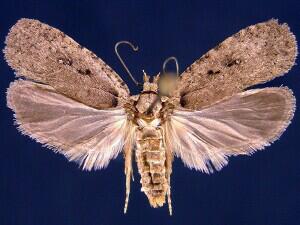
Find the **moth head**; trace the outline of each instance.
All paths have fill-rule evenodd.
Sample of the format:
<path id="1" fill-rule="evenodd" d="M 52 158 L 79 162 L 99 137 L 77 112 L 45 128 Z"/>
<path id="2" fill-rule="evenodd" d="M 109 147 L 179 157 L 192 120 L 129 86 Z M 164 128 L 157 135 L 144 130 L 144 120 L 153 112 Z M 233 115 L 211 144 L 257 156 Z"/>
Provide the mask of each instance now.
<path id="1" fill-rule="evenodd" d="M 143 71 L 143 75 L 144 81 L 143 85 L 136 80 L 128 69 L 118 52 L 118 46 L 121 44 L 126 44 L 130 46 L 134 51 L 138 51 L 138 47 L 133 45 L 131 42 L 127 41 L 120 41 L 116 43 L 115 48 L 115 52 L 121 63 L 134 83 L 139 87 L 143 87 L 142 93 L 152 92 L 153 93 L 157 94 L 161 97 L 166 97 L 171 96 L 174 90 L 176 90 L 177 83 L 179 72 L 178 60 L 174 57 L 173 56 L 166 59 L 163 64 L 163 71 L 161 77 L 160 74 L 159 74 L 153 78 L 153 82 L 150 82 L 150 77 L 146 74 L 144 70 Z M 165 68 L 166 68 L 167 63 L 172 60 L 175 62 L 176 69 L 176 73 L 172 72 L 166 72 Z"/>
<path id="2" fill-rule="evenodd" d="M 157 82 L 159 78 L 159 75 L 154 77 L 153 80 L 153 82 L 150 82 L 150 75 L 149 77 L 143 69 L 143 77 L 144 81 L 142 94 L 144 91 L 144 93 L 147 92 L 151 92 L 158 93 L 158 84 Z"/>

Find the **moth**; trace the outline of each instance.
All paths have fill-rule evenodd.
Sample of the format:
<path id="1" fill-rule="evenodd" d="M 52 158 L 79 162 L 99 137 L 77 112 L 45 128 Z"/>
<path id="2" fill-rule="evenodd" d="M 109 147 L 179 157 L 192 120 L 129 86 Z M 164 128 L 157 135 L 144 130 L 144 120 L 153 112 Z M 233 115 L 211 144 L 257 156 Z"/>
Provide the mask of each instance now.
<path id="1" fill-rule="evenodd" d="M 7 91 L 7 104 L 14 112 L 15 121 L 19 131 L 56 152 L 63 154 L 68 160 L 77 162 L 85 170 L 106 168 L 110 161 L 122 153 L 125 161 L 126 191 L 124 213 L 128 207 L 133 160 L 137 163 L 141 186 L 152 207 L 161 207 L 167 202 L 172 215 L 170 178 L 172 171 L 172 163 L 174 156 L 179 157 L 187 167 L 209 174 L 227 165 L 229 156 L 250 155 L 256 151 L 261 150 L 280 137 L 292 120 L 295 109 L 295 98 L 291 90 L 286 87 L 273 87 L 258 89 L 246 89 L 254 85 L 264 83 L 284 74 L 294 65 L 297 53 L 296 41 L 287 24 L 280 24 L 274 19 L 247 27 L 225 40 L 196 61 L 178 77 L 178 63 L 175 57 L 168 58 L 164 64 L 163 71 L 152 79 L 145 72 L 141 94 L 131 96 L 128 87 L 116 72 L 94 54 L 57 29 L 33 19 L 20 19 L 11 29 L 6 39 L 4 52 L 7 63 L 15 72 L 18 79 L 11 83 Z M 119 44 L 129 44 L 133 49 L 137 50 L 130 42 L 124 41 L 116 44 L 116 53 L 134 82 L 138 83 L 131 74 L 118 53 L 117 48 Z M 177 72 L 165 72 L 165 65 L 172 60 L 176 62 Z"/>

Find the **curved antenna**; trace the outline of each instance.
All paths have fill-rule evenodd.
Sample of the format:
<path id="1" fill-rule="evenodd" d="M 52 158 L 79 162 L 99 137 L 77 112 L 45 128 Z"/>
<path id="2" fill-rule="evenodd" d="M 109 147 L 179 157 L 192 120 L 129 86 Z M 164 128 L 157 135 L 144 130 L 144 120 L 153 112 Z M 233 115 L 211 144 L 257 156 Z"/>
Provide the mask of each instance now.
<path id="1" fill-rule="evenodd" d="M 138 46 L 135 47 L 131 42 L 127 41 L 120 41 L 115 44 L 115 53 L 117 56 L 119 60 L 134 83 L 138 86 L 142 85 L 141 84 L 135 80 L 135 79 L 131 73 L 122 59 L 118 52 L 118 46 L 121 44 L 126 44 L 130 46 L 134 51 L 138 51 Z"/>
<path id="2" fill-rule="evenodd" d="M 175 62 L 176 68 L 176 75 L 179 76 L 179 67 L 177 58 L 173 56 L 172 56 L 168 58 L 164 61 L 163 66 L 163 73 L 166 73 L 165 70 L 167 63 L 172 60 Z"/>

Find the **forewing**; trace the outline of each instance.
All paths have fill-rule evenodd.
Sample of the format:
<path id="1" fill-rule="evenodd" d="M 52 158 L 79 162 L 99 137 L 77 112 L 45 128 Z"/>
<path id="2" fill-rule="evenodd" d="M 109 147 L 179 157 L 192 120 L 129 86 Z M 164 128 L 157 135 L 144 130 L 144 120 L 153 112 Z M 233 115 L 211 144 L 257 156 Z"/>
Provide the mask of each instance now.
<path id="1" fill-rule="evenodd" d="M 127 140 L 132 138 L 128 134 L 132 135 L 131 126 L 128 122 L 123 108 L 116 108 L 108 110 L 100 110 L 90 107 L 59 94 L 51 86 L 39 84 L 29 81 L 18 80 L 12 83 L 8 90 L 7 95 L 8 106 L 15 112 L 15 119 L 20 131 L 57 152 L 63 154 L 71 161 L 75 161 L 80 164 L 83 168 L 88 170 L 106 167 L 110 160 L 116 157 L 122 149 L 124 144 Z"/>
<path id="2" fill-rule="evenodd" d="M 256 89 L 243 92 L 221 101 L 208 108 L 199 111 L 181 110 L 175 110 L 169 121 L 165 123 L 164 128 L 166 136 L 166 141 L 168 148 L 173 150 L 176 155 L 181 158 L 188 167 L 208 173 L 213 171 L 213 167 L 218 170 L 227 164 L 228 156 L 237 155 L 247 155 L 251 154 L 257 150 L 261 150 L 280 137 L 290 122 L 293 116 L 295 108 L 295 99 L 291 91 L 287 88 L 267 88 L 263 89 Z"/>
<path id="3" fill-rule="evenodd" d="M 107 65 L 93 53 L 79 44 L 59 30 L 38 21 L 30 19 L 21 19 L 12 27 L 6 39 L 6 46 L 4 50 L 6 60 L 11 67 L 16 71 L 17 76 L 21 76 L 34 81 L 49 85 L 58 92 L 78 101 L 98 109 L 104 109 L 120 105 L 129 95 L 129 91 L 126 85 L 118 75 Z"/>
<path id="4" fill-rule="evenodd" d="M 211 50 L 195 62 L 182 73 L 176 95 L 180 98 L 182 106 L 189 109 L 200 109 L 210 105 L 226 97 L 240 92 L 246 88 L 257 84 L 266 82 L 284 74 L 294 65 L 297 52 L 297 48 L 295 36 L 291 33 L 287 24 L 278 24 L 277 20 L 272 20 L 245 28 L 227 39 Z"/>

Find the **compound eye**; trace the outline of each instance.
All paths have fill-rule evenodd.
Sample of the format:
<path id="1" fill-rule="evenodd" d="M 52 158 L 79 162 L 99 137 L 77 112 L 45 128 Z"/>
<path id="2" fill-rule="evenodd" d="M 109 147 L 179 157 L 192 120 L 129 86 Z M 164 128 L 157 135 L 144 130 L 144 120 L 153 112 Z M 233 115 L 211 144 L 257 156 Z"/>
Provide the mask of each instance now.
<path id="1" fill-rule="evenodd" d="M 177 79 L 176 74 L 170 73 L 166 73 L 162 75 L 159 80 L 158 83 L 159 94 L 163 96 L 168 96 L 173 92 L 176 87 Z"/>

